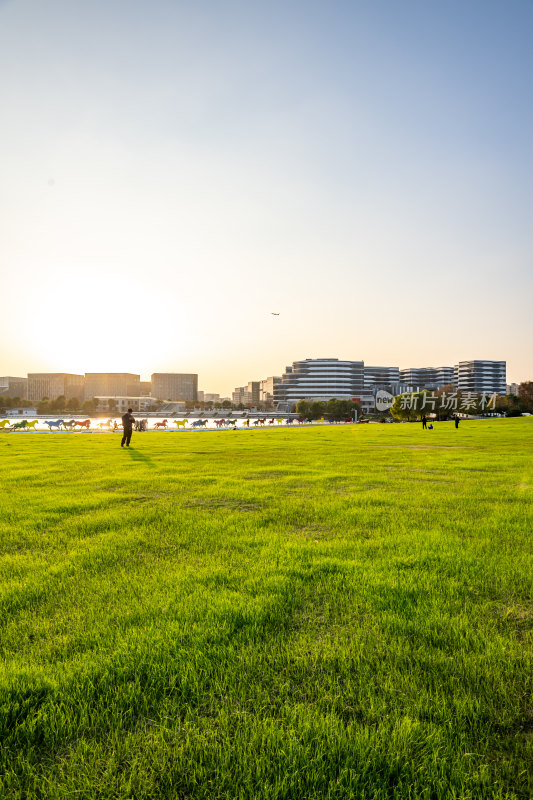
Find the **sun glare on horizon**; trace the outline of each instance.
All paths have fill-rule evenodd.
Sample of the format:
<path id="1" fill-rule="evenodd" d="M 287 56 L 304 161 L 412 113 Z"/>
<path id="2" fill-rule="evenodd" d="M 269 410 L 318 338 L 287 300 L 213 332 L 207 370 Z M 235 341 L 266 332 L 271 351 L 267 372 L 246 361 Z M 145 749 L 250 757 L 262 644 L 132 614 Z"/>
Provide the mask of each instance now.
<path id="1" fill-rule="evenodd" d="M 55 283 L 44 302 L 38 294 L 27 297 L 21 335 L 27 352 L 35 365 L 48 365 L 43 370 L 79 373 L 90 372 L 147 372 L 156 371 L 169 362 L 183 358 L 186 345 L 186 333 L 190 326 L 187 309 L 177 302 L 170 303 L 168 297 L 147 285 L 129 286 L 117 278 L 99 275 L 89 280 L 79 275 Z"/>

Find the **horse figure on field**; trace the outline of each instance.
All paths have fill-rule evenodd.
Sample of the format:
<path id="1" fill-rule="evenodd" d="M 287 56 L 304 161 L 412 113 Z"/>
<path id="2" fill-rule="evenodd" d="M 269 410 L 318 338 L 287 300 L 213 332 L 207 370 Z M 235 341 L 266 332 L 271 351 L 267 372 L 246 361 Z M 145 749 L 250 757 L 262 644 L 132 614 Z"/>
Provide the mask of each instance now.
<path id="1" fill-rule="evenodd" d="M 11 422 L 8 420 L 4 420 L 0 422 L 0 429 L 4 429 L 3 430 L 8 426 L 10 427 L 11 426 Z"/>
<path id="2" fill-rule="evenodd" d="M 87 419 L 83 421 L 74 420 L 74 427 L 79 426 L 87 429 L 87 431 L 90 427 L 90 419 Z"/>
<path id="3" fill-rule="evenodd" d="M 165 419 L 161 422 L 159 422 L 155 423 L 154 428 L 155 429 L 166 429 L 168 420 L 166 419 Z"/>
<path id="4" fill-rule="evenodd" d="M 266 422 L 266 418 L 258 418 L 258 420 L 257 420 L 260 425 L 264 425 Z"/>
<path id="5" fill-rule="evenodd" d="M 34 420 L 30 422 L 27 422 L 26 429 L 31 429 L 35 431 L 36 425 L 38 424 L 38 420 Z"/>
<path id="6" fill-rule="evenodd" d="M 269 426 L 270 425 L 273 425 L 275 421 L 275 419 L 273 418 L 268 421 Z"/>
<path id="7" fill-rule="evenodd" d="M 243 423 L 243 426 L 249 427 L 250 421 L 249 419 L 245 419 L 247 420 L 243 420 L 242 425 Z"/>
<path id="8" fill-rule="evenodd" d="M 100 430 L 111 430 L 112 426 L 112 420 L 108 419 L 106 422 L 102 422 L 98 423 L 96 427 Z M 67 422 L 63 424 L 67 425 Z M 138 424 L 137 422 L 136 425 Z"/>
<path id="9" fill-rule="evenodd" d="M 288 425 L 292 425 L 293 421 L 293 419 L 291 418 L 287 418 L 286 423 Z"/>
<path id="10" fill-rule="evenodd" d="M 174 422 L 178 429 L 182 427 L 184 428 L 187 426 L 188 422 L 187 418 L 182 420 L 175 420 Z"/>
<path id="11" fill-rule="evenodd" d="M 225 427 L 233 426 L 236 426 L 236 420 L 232 419 L 228 419 L 224 421 Z"/>
<path id="12" fill-rule="evenodd" d="M 216 419 L 214 420 L 216 428 L 220 428 L 225 424 L 226 420 L 224 419 Z"/>
<path id="13" fill-rule="evenodd" d="M 277 425 L 278 424 L 283 424 L 284 420 L 284 418 L 276 418 Z"/>
<path id="14" fill-rule="evenodd" d="M 192 422 L 191 426 L 196 428 L 203 427 L 207 425 L 208 421 L 207 419 L 201 420 L 200 419 L 193 422 Z"/>
<path id="15" fill-rule="evenodd" d="M 72 430 L 75 424 L 75 420 L 73 418 L 72 420 L 64 421 L 63 420 L 63 424 L 66 430 L 67 429 Z"/>
<path id="16" fill-rule="evenodd" d="M 12 428 L 13 431 L 18 430 L 22 430 L 26 429 L 28 424 L 26 420 L 23 420 L 19 422 L 14 424 Z"/>
<path id="17" fill-rule="evenodd" d="M 48 425 L 50 431 L 53 427 L 61 431 L 64 420 L 60 419 L 55 421 L 50 421 L 46 420 L 45 419 L 44 424 Z"/>

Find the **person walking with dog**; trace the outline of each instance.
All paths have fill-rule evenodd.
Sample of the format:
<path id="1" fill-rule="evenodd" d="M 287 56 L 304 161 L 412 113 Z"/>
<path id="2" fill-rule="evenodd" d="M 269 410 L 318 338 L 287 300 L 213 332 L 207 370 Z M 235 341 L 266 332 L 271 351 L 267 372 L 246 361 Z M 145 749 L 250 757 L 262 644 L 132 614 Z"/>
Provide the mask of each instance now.
<path id="1" fill-rule="evenodd" d="M 132 410 L 130 407 L 125 415 L 122 416 L 123 431 L 123 435 L 121 443 L 122 448 L 125 444 L 129 448 L 132 435 L 133 427 L 135 420 L 132 414 Z"/>

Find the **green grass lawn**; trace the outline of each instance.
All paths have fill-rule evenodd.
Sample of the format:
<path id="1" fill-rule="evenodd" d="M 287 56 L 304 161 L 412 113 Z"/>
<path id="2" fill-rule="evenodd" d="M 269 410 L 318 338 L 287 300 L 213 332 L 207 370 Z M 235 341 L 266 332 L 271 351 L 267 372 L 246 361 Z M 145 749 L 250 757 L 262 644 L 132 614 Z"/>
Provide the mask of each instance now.
<path id="1" fill-rule="evenodd" d="M 288 798 L 425 799 L 530 798 L 533 718 L 531 691 L 533 420 L 520 419 L 437 424 L 432 432 L 418 425 L 325 426 L 316 428 L 133 435 L 131 451 L 119 449 L 120 434 L 0 434 L 1 665 L 0 670 L 0 798 Z"/>

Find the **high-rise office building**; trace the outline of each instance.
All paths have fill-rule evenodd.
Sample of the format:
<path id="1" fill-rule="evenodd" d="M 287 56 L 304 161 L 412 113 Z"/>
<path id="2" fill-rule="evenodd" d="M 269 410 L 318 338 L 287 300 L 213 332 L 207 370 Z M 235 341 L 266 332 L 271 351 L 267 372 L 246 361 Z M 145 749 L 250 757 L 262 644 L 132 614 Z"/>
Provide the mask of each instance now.
<path id="1" fill-rule="evenodd" d="M 152 397 L 161 400 L 171 400 L 191 402 L 197 402 L 198 388 L 198 374 L 172 373 L 155 373 L 151 375 L 152 391 Z"/>
<path id="2" fill-rule="evenodd" d="M 84 395 L 84 376 L 75 374 L 63 373 L 28 373 L 28 399 L 32 402 L 40 402 L 45 396 L 51 400 L 63 395 L 68 399 L 78 398 L 80 401 Z"/>
<path id="3" fill-rule="evenodd" d="M 506 361 L 472 360 L 470 361 L 461 361 L 454 367 L 455 381 L 458 390 L 480 393 L 484 393 L 506 395 Z"/>
<path id="4" fill-rule="evenodd" d="M 253 405 L 257 405 L 260 401 L 260 381 L 251 381 L 245 386 L 236 388 L 232 394 L 232 402 L 236 404 Z"/>
<path id="5" fill-rule="evenodd" d="M 137 397 L 141 395 L 140 386 L 140 375 L 128 373 L 85 373 L 85 399 L 104 396 L 108 397 L 131 396 Z"/>
<path id="6" fill-rule="evenodd" d="M 22 400 L 27 399 L 28 383 L 28 379 L 23 377 L 5 376 L 0 377 L 0 397 L 19 398 Z"/>
<path id="7" fill-rule="evenodd" d="M 281 376 L 271 376 L 260 381 L 259 392 L 259 401 L 262 403 L 272 403 L 274 399 L 274 387 L 281 383 Z"/>
<path id="8" fill-rule="evenodd" d="M 435 390 L 455 383 L 454 372 L 454 367 L 442 367 L 406 368 L 400 370 L 400 379 L 402 386 L 410 387 L 414 389 L 421 389 Z"/>

